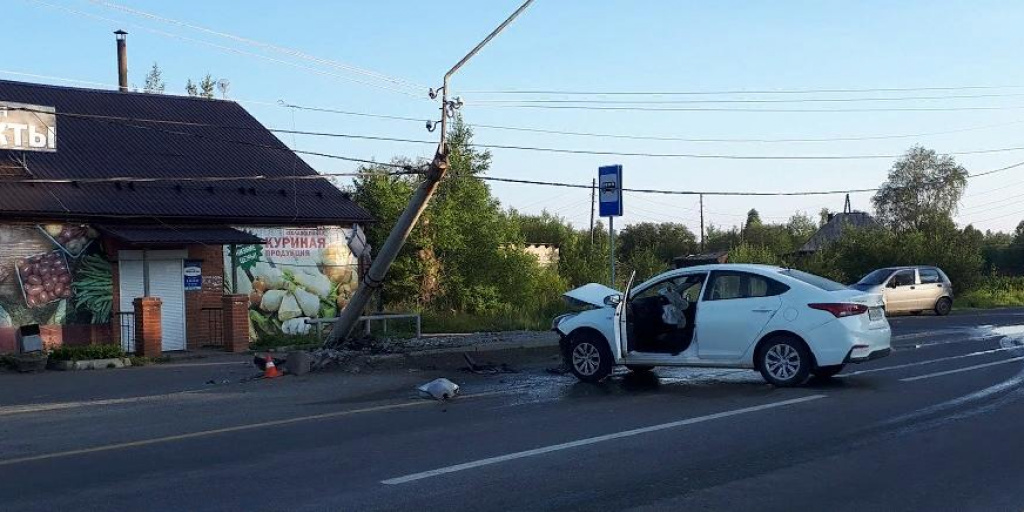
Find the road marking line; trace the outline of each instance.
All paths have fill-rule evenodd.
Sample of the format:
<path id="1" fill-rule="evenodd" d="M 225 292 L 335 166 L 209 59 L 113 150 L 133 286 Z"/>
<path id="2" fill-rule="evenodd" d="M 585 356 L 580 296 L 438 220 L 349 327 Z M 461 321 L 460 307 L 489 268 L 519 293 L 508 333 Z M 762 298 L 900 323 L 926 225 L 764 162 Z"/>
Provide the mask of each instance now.
<path id="1" fill-rule="evenodd" d="M 974 352 L 955 356 L 951 356 L 923 361 L 883 367 L 852 372 L 839 375 L 839 377 L 846 377 L 864 374 L 888 371 L 913 367 L 966 358 L 1012 350 L 1024 350 L 1024 346 L 1014 346 L 1012 347 L 1000 347 L 1002 348 Z"/>
<path id="2" fill-rule="evenodd" d="M 227 433 L 251 430 L 354 415 L 364 413 L 385 411 L 422 405 L 437 404 L 432 400 L 418 400 L 414 401 L 391 404 L 290 418 L 281 420 L 274 420 L 168 436 L 114 444 L 103 445 L 87 448 L 0 460 L 0 467 L 23 463 L 131 448 L 211 436 Z M 461 395 L 461 399 L 486 397 L 508 393 L 508 390 L 503 390 L 465 395 Z"/>
<path id="3" fill-rule="evenodd" d="M 797 404 L 811 401 L 827 397 L 819 394 L 723 412 L 609 434 L 523 451 L 483 459 L 389 479 L 380 482 L 386 485 L 393 485 L 406 483 L 451 473 L 533 456 L 629 437 L 696 424 L 713 420 Z"/>
<path id="4" fill-rule="evenodd" d="M 992 362 L 957 369 L 944 371 L 912 377 L 900 379 L 901 382 L 911 382 L 930 378 L 943 376 L 981 369 L 993 366 L 1016 362 L 1019 361 L 1024 361 L 1024 356 Z"/>
<path id="5" fill-rule="evenodd" d="M 57 402 L 34 404 L 0 406 L 0 416 L 71 409 L 80 407 L 127 404 L 161 400 L 188 396 L 211 391 L 215 388 L 207 388 L 152 395 L 147 395 L 131 397 L 88 400 L 69 402 Z"/>

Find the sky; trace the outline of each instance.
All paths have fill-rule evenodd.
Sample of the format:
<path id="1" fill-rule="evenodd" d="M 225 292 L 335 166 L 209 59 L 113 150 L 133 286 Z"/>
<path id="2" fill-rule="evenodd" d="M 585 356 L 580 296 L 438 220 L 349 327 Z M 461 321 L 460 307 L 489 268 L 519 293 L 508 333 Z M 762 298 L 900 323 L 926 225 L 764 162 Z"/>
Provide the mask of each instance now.
<path id="1" fill-rule="evenodd" d="M 627 188 L 711 191 L 801 191 L 875 188 L 884 181 L 894 159 L 915 144 L 952 153 L 1023 147 L 1019 149 L 954 156 L 970 173 L 981 173 L 1024 161 L 1024 69 L 1019 65 L 1024 41 L 1024 1 L 764 1 L 539 0 L 452 78 L 452 93 L 465 100 L 461 112 L 468 124 L 687 139 L 848 139 L 806 142 L 695 142 L 587 137 L 475 128 L 476 143 L 627 153 L 726 155 L 730 159 L 569 154 L 494 148 L 491 176 L 589 184 L 601 165 L 622 164 Z M 4 0 L 8 51 L 0 67 L 0 78 L 86 87 L 117 87 L 114 29 L 127 30 L 131 84 L 140 87 L 154 61 L 162 68 L 168 93 L 183 94 L 185 82 L 208 74 L 231 81 L 227 99 L 238 101 L 268 127 L 435 141 L 422 123 L 314 112 L 283 107 L 278 103 L 423 119 L 436 118 L 438 105 L 426 96 L 450 67 L 519 5 L 519 0 L 362 1 L 180 0 Z M 1024 166 L 970 180 L 956 221 L 983 229 L 1011 231 L 1024 216 Z M 842 210 L 845 197 L 838 195 L 796 197 L 705 197 L 706 223 L 724 228 L 739 224 L 754 207 L 765 221 L 780 222 L 799 211 L 815 217 L 820 209 Z M 590 190 L 493 183 L 492 190 L 504 205 L 527 213 L 552 212 L 583 228 L 590 222 Z M 431 157 L 435 146 L 427 144 L 281 135 L 291 148 L 387 161 L 395 157 Z M 698 197 L 625 193 L 622 225 L 640 222 L 681 222 L 699 231 Z M 672 102 L 718 101 L 727 103 L 602 103 L 620 110 L 516 107 L 522 99 Z M 626 92 L 742 92 L 668 96 L 528 96 L 492 93 L 524 90 Z M 983 89 L 768 94 L 751 91 L 932 88 L 987 87 Z M 305 157 L 320 172 L 351 172 L 357 164 L 317 157 Z M 882 155 L 872 159 L 782 160 L 759 157 Z M 870 210 L 870 192 L 851 195 L 853 208 Z M 120 5 L 179 22 L 174 24 L 111 7 Z M 290 48 L 320 60 L 300 58 L 267 45 Z M 687 110 L 635 110 L 639 107 Z"/>

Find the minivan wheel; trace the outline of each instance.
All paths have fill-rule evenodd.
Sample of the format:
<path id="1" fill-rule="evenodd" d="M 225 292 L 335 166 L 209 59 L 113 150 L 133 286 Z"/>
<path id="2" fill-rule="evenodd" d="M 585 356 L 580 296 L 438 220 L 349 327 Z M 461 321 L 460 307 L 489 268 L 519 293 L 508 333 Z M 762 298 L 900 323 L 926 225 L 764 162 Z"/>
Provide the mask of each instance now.
<path id="1" fill-rule="evenodd" d="M 601 336 L 594 333 L 585 332 L 573 336 L 570 343 L 569 364 L 572 373 L 580 380 L 586 382 L 599 382 L 611 374 L 613 363 L 613 356 L 606 340 Z"/>
<path id="2" fill-rule="evenodd" d="M 778 336 L 765 341 L 758 353 L 757 367 L 764 379 L 770 384 L 780 387 L 791 387 L 798 386 L 804 383 L 810 373 L 813 364 L 811 355 L 805 345 L 797 338 L 790 336 Z"/>
<path id="3" fill-rule="evenodd" d="M 937 302 L 935 306 L 934 310 L 937 315 L 942 316 L 948 315 L 951 311 L 952 307 L 952 300 L 947 297 L 941 297 Z"/>

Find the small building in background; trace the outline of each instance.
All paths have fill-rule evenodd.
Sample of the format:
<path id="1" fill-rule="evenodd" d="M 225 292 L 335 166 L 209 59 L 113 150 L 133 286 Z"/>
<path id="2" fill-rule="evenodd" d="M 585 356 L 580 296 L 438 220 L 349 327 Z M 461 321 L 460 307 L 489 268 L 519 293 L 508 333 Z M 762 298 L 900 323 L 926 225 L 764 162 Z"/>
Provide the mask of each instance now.
<path id="1" fill-rule="evenodd" d="M 848 211 L 843 213 L 832 213 L 828 215 L 827 221 L 796 253 L 803 255 L 810 255 L 841 239 L 843 235 L 851 229 L 878 228 L 879 224 L 872 216 L 865 212 L 859 211 Z"/>
<path id="2" fill-rule="evenodd" d="M 559 260 L 559 248 L 557 244 L 541 243 L 528 243 L 523 247 L 524 251 L 537 257 L 540 266 L 545 267 L 557 267 Z"/>
<path id="3" fill-rule="evenodd" d="M 701 265 L 714 264 L 723 264 L 728 262 L 728 251 L 717 251 L 715 252 L 677 257 L 673 259 L 673 265 L 676 269 Z"/>

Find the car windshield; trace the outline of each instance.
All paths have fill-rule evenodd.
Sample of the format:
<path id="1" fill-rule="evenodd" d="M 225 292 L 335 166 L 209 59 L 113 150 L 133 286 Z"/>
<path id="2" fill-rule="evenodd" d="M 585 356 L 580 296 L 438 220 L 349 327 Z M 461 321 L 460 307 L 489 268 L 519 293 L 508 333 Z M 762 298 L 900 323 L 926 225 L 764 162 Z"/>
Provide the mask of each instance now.
<path id="1" fill-rule="evenodd" d="M 891 269 L 878 269 L 864 276 L 857 284 L 860 285 L 878 285 L 883 284 L 894 271 Z"/>
<path id="2" fill-rule="evenodd" d="M 845 285 L 839 283 L 819 276 L 797 270 L 789 269 L 783 269 L 780 273 L 816 287 L 826 291 L 837 291 L 847 289 Z"/>

